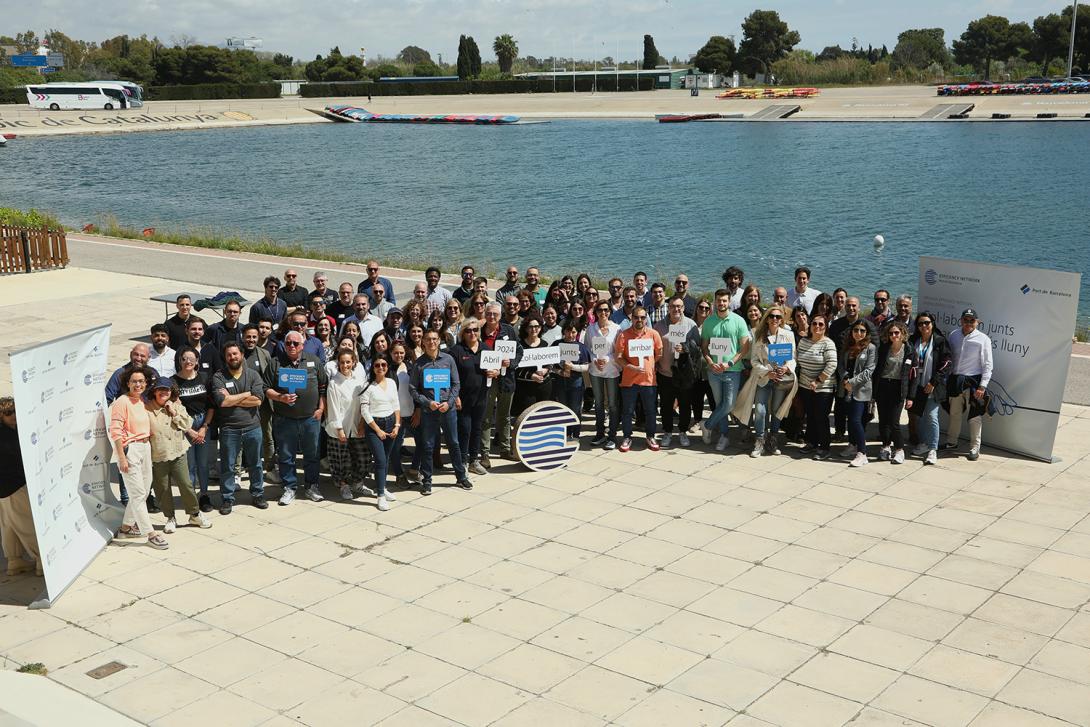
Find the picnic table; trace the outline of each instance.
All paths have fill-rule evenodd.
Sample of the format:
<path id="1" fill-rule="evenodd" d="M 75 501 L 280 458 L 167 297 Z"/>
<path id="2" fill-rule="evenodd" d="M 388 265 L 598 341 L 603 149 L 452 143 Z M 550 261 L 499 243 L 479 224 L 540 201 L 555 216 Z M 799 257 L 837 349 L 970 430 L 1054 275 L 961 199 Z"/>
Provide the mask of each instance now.
<path id="1" fill-rule="evenodd" d="M 197 294 L 186 292 L 177 292 L 175 293 L 152 296 L 150 300 L 164 303 L 165 319 L 170 317 L 169 305 L 176 303 L 178 296 L 187 295 L 194 301 L 212 298 L 215 294 Z M 223 319 L 223 309 L 228 301 L 225 301 L 217 304 L 208 304 L 201 309 L 201 313 L 205 310 L 213 310 Z M 234 299 L 239 302 L 241 306 L 245 306 L 249 302 L 244 299 Z M 198 313 L 194 305 L 194 314 Z"/>

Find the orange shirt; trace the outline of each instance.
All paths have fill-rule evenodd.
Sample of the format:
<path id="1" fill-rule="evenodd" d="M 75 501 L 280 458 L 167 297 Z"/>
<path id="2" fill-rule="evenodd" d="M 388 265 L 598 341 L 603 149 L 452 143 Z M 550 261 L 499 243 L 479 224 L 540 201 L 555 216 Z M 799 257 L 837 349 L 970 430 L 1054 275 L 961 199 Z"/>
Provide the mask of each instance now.
<path id="1" fill-rule="evenodd" d="M 109 434 L 110 438 L 114 443 L 119 441 L 122 447 L 134 441 L 146 441 L 150 438 L 151 430 L 150 417 L 145 404 L 142 400 L 132 401 L 128 395 L 122 395 L 112 403 L 110 410 L 110 419 Z"/>
<path id="2" fill-rule="evenodd" d="M 618 333 L 614 346 L 616 359 L 622 366 L 620 386 L 624 387 L 636 385 L 647 386 L 654 386 L 656 382 L 655 375 L 655 369 L 656 359 L 662 355 L 663 345 L 660 335 L 649 326 L 645 326 L 643 330 L 638 332 L 633 328 L 628 328 Z M 650 340 L 652 344 L 652 354 L 644 357 L 634 357 L 629 355 L 629 342 L 633 340 Z M 627 368 L 625 364 L 641 365 L 641 371 L 637 371 Z"/>

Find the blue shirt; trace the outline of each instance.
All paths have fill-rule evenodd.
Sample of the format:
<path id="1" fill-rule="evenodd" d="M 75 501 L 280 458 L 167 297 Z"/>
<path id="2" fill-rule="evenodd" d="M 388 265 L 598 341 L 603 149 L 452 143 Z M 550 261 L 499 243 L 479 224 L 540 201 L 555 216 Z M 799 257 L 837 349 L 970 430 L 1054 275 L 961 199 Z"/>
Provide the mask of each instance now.
<path id="1" fill-rule="evenodd" d="M 253 304 L 249 313 L 248 323 L 257 324 L 261 318 L 268 318 L 273 322 L 274 326 L 280 323 L 286 315 L 287 311 L 287 305 L 283 300 L 278 297 L 275 303 L 269 304 L 264 297 Z"/>
<path id="2" fill-rule="evenodd" d="M 394 291 L 393 284 L 385 277 L 379 276 L 376 282 L 382 284 L 384 288 L 384 300 L 388 301 L 392 304 L 396 305 L 396 297 Z M 371 299 L 372 305 L 376 302 L 370 291 L 374 284 L 368 279 L 364 279 L 359 285 L 357 291 L 360 294 L 367 294 Z"/>

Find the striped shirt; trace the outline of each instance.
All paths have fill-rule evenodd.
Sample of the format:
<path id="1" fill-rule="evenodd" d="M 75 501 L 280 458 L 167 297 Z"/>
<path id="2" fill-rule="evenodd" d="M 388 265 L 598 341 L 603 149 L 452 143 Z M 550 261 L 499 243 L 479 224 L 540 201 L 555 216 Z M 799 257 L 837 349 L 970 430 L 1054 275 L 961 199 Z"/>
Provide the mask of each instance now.
<path id="1" fill-rule="evenodd" d="M 816 342 L 808 338 L 801 338 L 798 342 L 796 359 L 800 387 L 809 388 L 810 381 L 815 381 L 823 372 L 826 377 L 824 383 L 819 383 L 815 391 L 833 393 L 835 389 L 835 379 L 834 375 L 837 365 L 837 353 L 835 345 L 831 339 L 825 337 Z"/>

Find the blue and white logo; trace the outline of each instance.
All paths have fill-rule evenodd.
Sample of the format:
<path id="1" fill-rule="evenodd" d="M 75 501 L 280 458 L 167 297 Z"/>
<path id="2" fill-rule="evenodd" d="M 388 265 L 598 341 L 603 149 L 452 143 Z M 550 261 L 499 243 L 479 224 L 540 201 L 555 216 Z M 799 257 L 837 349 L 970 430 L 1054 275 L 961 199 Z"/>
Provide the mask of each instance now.
<path id="1" fill-rule="evenodd" d="M 1031 291 L 1031 287 L 1027 284 L 1022 284 L 1024 285 L 1020 288 L 1021 292 L 1025 295 L 1030 293 Z"/>
<path id="2" fill-rule="evenodd" d="M 562 468 L 566 466 L 578 450 L 578 442 L 567 440 L 567 427 L 579 425 L 580 420 L 568 407 L 552 401 L 544 401 L 533 405 L 524 411 L 517 422 L 514 439 L 515 452 L 521 462 L 533 471 L 548 471 Z"/>
<path id="3" fill-rule="evenodd" d="M 929 269 L 925 271 L 924 277 L 925 281 L 928 285 L 933 285 L 937 282 L 938 278 L 937 272 L 933 269 Z"/>

